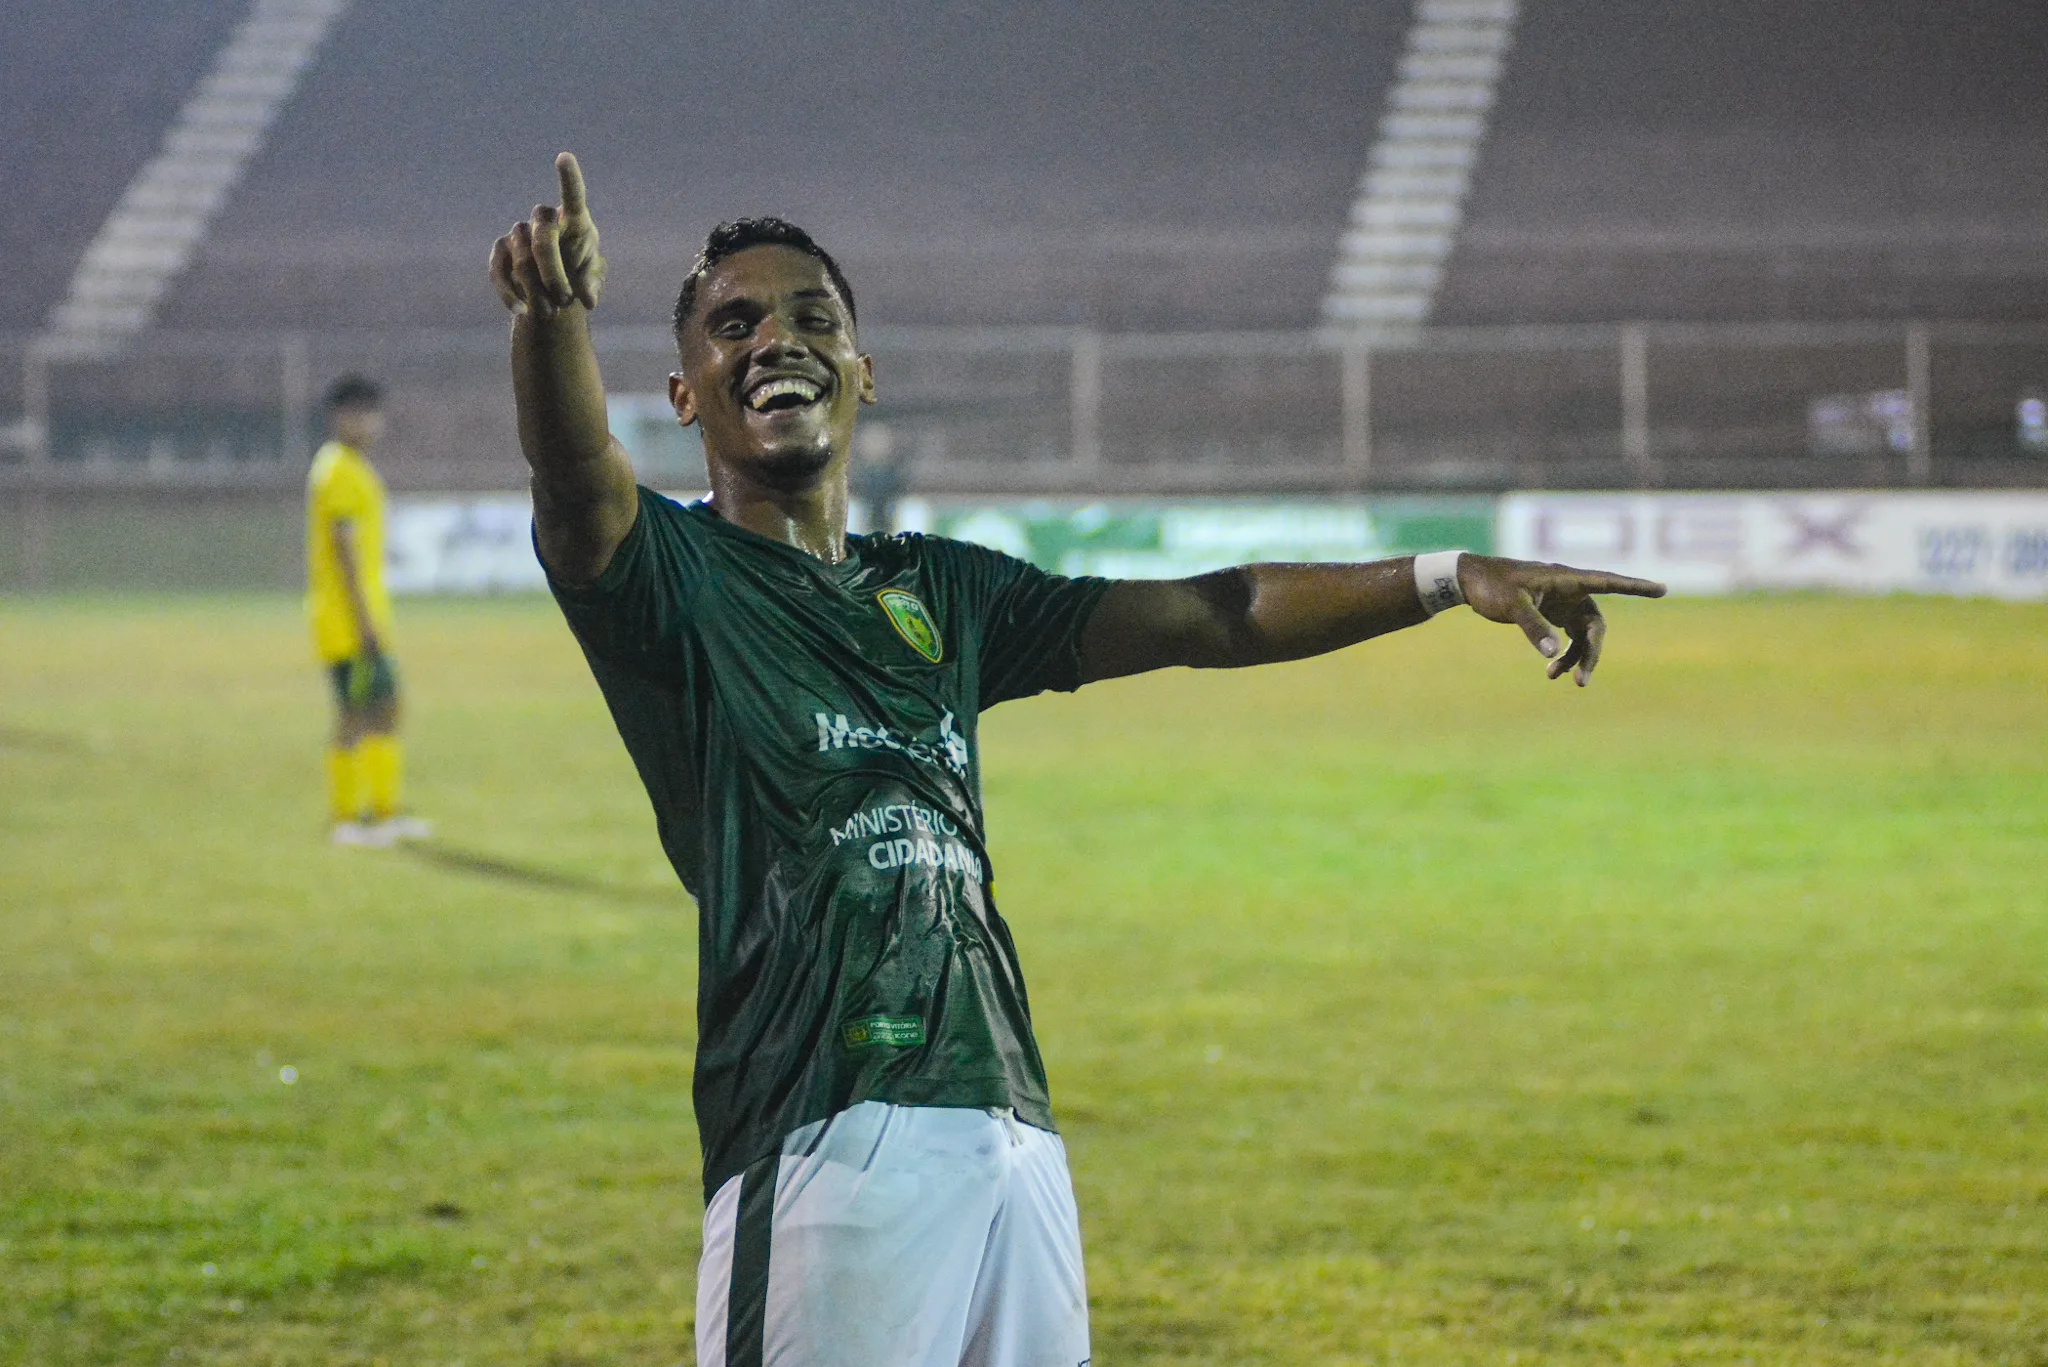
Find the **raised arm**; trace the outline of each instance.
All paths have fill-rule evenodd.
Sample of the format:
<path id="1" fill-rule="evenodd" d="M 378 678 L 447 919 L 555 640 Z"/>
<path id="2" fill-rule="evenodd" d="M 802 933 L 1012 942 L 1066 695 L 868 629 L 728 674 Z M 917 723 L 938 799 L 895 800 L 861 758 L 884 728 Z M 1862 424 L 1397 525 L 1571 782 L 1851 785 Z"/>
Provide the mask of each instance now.
<path id="1" fill-rule="evenodd" d="M 1108 679 L 1170 666 L 1222 668 L 1278 662 L 1321 654 L 1427 620 L 1412 556 L 1364 564 L 1247 566 L 1180 580 L 1119 582 L 1105 595 L 1082 635 L 1082 680 Z M 1592 595 L 1606 592 L 1658 598 L 1666 589 L 1655 582 L 1557 565 L 1465 554 L 1456 561 L 1455 582 L 1463 601 L 1488 620 L 1520 626 L 1534 647 L 1550 661 L 1550 679 L 1571 671 L 1583 687 L 1598 662 L 1607 628 Z M 1571 639 L 1568 648 L 1557 639 L 1560 628 Z"/>
<path id="2" fill-rule="evenodd" d="M 608 432 L 603 385 L 588 329 L 589 312 L 597 306 L 606 271 L 576 158 L 565 152 L 556 161 L 562 205 L 542 205 L 493 245 L 489 277 L 512 316 L 511 359 L 520 445 L 530 467 L 537 538 L 543 559 L 556 577 L 576 584 L 599 577 L 633 525 L 638 507 L 635 477 L 628 456 Z"/>

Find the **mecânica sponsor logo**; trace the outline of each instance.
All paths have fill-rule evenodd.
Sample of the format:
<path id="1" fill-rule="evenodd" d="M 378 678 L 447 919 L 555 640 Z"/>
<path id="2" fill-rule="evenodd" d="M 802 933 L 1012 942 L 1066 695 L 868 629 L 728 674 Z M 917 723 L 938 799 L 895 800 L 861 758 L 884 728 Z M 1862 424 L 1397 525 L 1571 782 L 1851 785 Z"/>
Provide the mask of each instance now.
<path id="1" fill-rule="evenodd" d="M 963 777 L 967 776 L 970 754 L 966 740 L 954 727 L 954 714 L 948 710 L 941 719 L 935 739 L 920 739 L 899 735 L 886 726 L 855 725 L 845 714 L 815 713 L 813 718 L 816 728 L 818 753 L 850 748 L 862 750 L 886 749 L 900 752 L 919 762 L 943 765 Z"/>

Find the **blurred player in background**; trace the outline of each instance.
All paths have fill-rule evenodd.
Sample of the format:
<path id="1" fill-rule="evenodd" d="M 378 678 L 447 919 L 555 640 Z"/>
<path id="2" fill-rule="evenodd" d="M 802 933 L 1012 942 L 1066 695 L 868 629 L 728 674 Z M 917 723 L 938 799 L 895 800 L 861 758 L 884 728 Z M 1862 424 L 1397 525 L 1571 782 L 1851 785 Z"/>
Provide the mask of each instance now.
<path id="1" fill-rule="evenodd" d="M 1417 624 L 1458 603 L 1523 631 L 1557 676 L 1589 679 L 1606 630 L 1593 593 L 1661 594 L 1649 581 L 1454 551 L 1355 565 L 1252 565 L 1164 582 L 1061 577 L 983 547 L 933 536 L 847 535 L 848 475 L 857 410 L 876 399 L 872 360 L 857 347 L 854 295 L 835 261 L 800 229 L 776 219 L 742 220 L 717 227 L 685 280 L 673 315 L 681 365 L 669 387 L 679 421 L 701 425 L 712 496 L 685 507 L 643 488 L 606 423 L 606 401 L 587 324 L 605 275 L 579 169 L 561 157 L 561 207 L 543 205 L 494 245 L 490 276 L 512 316 L 512 365 L 521 443 L 532 470 L 536 548 L 654 806 L 663 847 L 699 906 L 699 1028 L 694 1086 L 707 1199 L 697 1318 L 699 1367 L 1086 1367 L 1090 1354 L 1078 1219 L 1013 940 L 994 903 L 982 812 L 976 718 L 994 703 L 1165 667 L 1230 667 L 1304 658 Z"/>
<path id="2" fill-rule="evenodd" d="M 385 486 L 368 459 L 385 428 L 381 387 L 359 375 L 344 375 L 330 387 L 325 400 L 328 439 L 316 453 L 309 472 L 307 509 L 308 609 L 316 650 L 329 676 L 338 711 L 327 760 L 331 841 L 337 845 L 381 847 L 430 834 L 427 824 L 402 813 L 403 760 L 398 734 L 399 693 L 396 669 L 388 652 L 392 612 L 383 577 Z"/>

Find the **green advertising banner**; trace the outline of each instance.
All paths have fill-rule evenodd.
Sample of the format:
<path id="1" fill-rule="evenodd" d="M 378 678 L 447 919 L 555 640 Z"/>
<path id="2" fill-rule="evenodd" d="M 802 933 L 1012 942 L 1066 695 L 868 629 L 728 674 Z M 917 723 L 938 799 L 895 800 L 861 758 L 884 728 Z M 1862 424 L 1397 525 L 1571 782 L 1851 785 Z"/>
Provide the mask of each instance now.
<path id="1" fill-rule="evenodd" d="M 1118 501 L 937 505 L 929 511 L 929 531 L 989 546 L 1057 573 L 1125 578 L 1178 578 L 1245 563 L 1357 561 L 1446 549 L 1491 553 L 1495 504 L 1492 498 L 1388 498 L 1316 500 L 1194 500 L 1173 503 Z"/>

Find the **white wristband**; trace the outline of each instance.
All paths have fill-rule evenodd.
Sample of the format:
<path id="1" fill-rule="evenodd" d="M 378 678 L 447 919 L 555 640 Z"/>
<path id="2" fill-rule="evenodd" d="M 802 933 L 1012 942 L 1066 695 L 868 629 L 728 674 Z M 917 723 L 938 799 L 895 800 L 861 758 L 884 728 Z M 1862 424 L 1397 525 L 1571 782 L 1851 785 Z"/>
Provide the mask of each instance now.
<path id="1" fill-rule="evenodd" d="M 1459 585 L 1457 571 L 1463 551 L 1451 550 L 1416 555 L 1413 560 L 1416 588 L 1422 605 L 1431 617 L 1451 607 L 1465 604 L 1465 599 Z"/>

